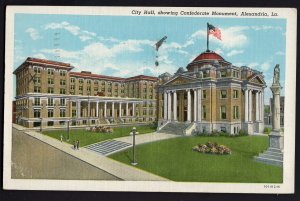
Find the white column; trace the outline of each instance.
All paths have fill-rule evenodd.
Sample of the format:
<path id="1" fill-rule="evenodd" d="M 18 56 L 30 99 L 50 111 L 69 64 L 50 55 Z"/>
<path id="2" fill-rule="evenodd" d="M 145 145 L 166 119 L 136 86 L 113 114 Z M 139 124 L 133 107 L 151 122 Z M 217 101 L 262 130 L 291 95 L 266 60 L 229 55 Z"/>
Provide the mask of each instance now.
<path id="1" fill-rule="evenodd" d="M 77 118 L 80 118 L 81 116 L 81 101 L 77 101 Z"/>
<path id="2" fill-rule="evenodd" d="M 197 94 L 198 104 L 197 102 L 198 111 L 197 109 L 198 114 L 197 117 L 198 115 L 197 121 L 200 122 L 202 121 L 202 114 L 200 113 L 202 113 L 201 109 L 202 111 L 201 97 L 202 99 L 201 94 L 201 89 L 199 89 L 197 90 Z"/>
<path id="3" fill-rule="evenodd" d="M 261 114 L 260 120 L 263 121 L 264 121 L 264 92 L 262 89 L 261 94 L 261 109 L 260 112 L 261 110 L 260 114 Z"/>
<path id="4" fill-rule="evenodd" d="M 129 115 L 128 112 L 129 114 L 128 106 L 128 102 L 126 102 L 126 117 L 130 116 Z"/>
<path id="5" fill-rule="evenodd" d="M 99 117 L 99 113 L 98 115 L 99 111 L 99 102 L 97 100 L 96 105 L 96 117 Z"/>
<path id="6" fill-rule="evenodd" d="M 133 113 L 132 115 L 134 118 L 135 114 L 135 103 L 132 103 L 132 113 Z"/>
<path id="7" fill-rule="evenodd" d="M 175 90 L 173 93 L 173 107 L 174 121 L 177 121 L 177 94 Z"/>
<path id="8" fill-rule="evenodd" d="M 104 102 L 104 118 L 108 117 L 107 116 L 107 102 Z"/>
<path id="9" fill-rule="evenodd" d="M 90 101 L 88 99 L 88 111 L 87 114 L 89 118 L 90 116 Z"/>
<path id="10" fill-rule="evenodd" d="M 164 120 L 167 120 L 167 93 L 165 90 L 164 95 Z"/>
<path id="11" fill-rule="evenodd" d="M 251 123 L 252 119 L 252 90 L 249 90 L 249 120 Z"/>
<path id="12" fill-rule="evenodd" d="M 194 91 L 194 122 L 197 122 L 197 106 L 198 108 L 197 103 L 197 98 L 198 100 L 197 95 L 197 89 L 192 90 Z"/>
<path id="13" fill-rule="evenodd" d="M 112 112 L 111 117 L 114 117 L 114 102 L 112 102 Z"/>
<path id="14" fill-rule="evenodd" d="M 170 122 L 171 118 L 171 91 L 169 91 L 168 94 L 168 119 Z"/>
<path id="15" fill-rule="evenodd" d="M 260 101 L 259 96 L 259 92 L 258 90 L 255 94 L 256 102 L 256 113 L 255 111 L 256 115 L 256 119 L 254 120 L 259 121 L 260 111 L 260 106 L 259 108 L 260 103 L 259 105 Z"/>
<path id="16" fill-rule="evenodd" d="M 245 110 L 245 122 L 248 122 L 248 89 L 245 89 L 245 106 L 244 104 Z"/>
<path id="17" fill-rule="evenodd" d="M 187 97 L 188 101 L 186 102 L 188 102 L 187 111 L 187 121 L 190 122 L 191 122 L 191 98 L 190 89 L 188 89 L 187 92 Z"/>
<path id="18" fill-rule="evenodd" d="M 122 104 L 121 106 L 121 101 L 119 104 L 119 116 L 121 119 L 121 110 L 122 112 L 121 108 Z"/>

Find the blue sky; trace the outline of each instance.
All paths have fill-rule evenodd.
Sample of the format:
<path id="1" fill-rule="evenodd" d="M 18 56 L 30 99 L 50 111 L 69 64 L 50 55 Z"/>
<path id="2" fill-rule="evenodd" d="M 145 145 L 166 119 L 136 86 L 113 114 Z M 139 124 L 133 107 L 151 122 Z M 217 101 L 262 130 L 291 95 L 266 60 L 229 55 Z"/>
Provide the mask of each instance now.
<path id="1" fill-rule="evenodd" d="M 245 65 L 263 72 L 268 86 L 271 86 L 274 65 L 279 64 L 281 69 L 281 85 L 284 86 L 285 70 L 286 34 L 286 19 L 255 19 L 243 18 L 163 17 L 119 16 L 63 15 L 15 14 L 14 51 L 14 70 L 28 57 L 34 57 L 71 63 L 75 67 L 74 71 L 89 70 L 95 73 L 107 75 L 126 77 L 142 74 L 156 76 L 165 72 L 173 73 L 180 67 L 184 67 L 202 52 L 206 50 L 206 23 L 208 22 L 222 30 L 222 42 L 210 36 L 210 49 L 220 54 L 226 60 L 238 66 Z M 154 43 L 164 36 L 168 36 L 167 41 L 160 48 L 158 52 L 155 51 Z M 265 102 L 272 94 L 268 87 L 265 92 Z M 155 67 L 155 58 L 157 54 L 160 66 Z"/>

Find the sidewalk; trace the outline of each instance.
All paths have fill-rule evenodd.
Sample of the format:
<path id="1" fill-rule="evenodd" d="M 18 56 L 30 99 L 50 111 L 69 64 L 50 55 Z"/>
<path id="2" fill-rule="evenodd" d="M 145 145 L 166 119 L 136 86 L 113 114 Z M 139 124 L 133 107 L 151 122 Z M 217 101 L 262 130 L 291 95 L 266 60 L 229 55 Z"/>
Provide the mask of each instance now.
<path id="1" fill-rule="evenodd" d="M 104 156 L 101 156 L 88 150 L 84 148 L 80 148 L 79 150 L 73 150 L 73 146 L 69 144 L 55 139 L 39 133 L 34 131 L 23 131 L 27 134 L 64 152 L 73 156 L 92 165 L 109 173 L 123 180 L 130 181 L 168 181 L 168 179 L 158 176 L 140 169 L 127 165 L 111 159 Z M 19 130 L 27 130 L 20 126 L 13 124 L 13 127 Z M 154 138 L 149 136 L 144 139 L 139 141 L 146 142 Z M 132 136 L 127 137 L 132 139 Z"/>
<path id="2" fill-rule="evenodd" d="M 167 134 L 163 133 L 150 133 L 148 134 L 139 134 L 135 136 L 135 143 L 136 145 L 153 142 L 162 140 L 169 139 L 173 138 L 180 137 L 180 135 Z M 125 137 L 116 138 L 113 140 L 115 140 L 123 142 L 130 143 L 132 144 L 133 140 L 133 136 L 127 136 Z"/>

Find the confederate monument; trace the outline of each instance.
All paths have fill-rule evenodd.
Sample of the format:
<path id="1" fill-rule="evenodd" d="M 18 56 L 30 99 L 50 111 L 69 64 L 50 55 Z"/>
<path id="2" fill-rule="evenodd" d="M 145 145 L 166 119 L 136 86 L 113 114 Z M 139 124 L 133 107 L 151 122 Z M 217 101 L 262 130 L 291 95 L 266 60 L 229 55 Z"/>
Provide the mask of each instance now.
<path id="1" fill-rule="evenodd" d="M 273 106 L 274 110 L 273 113 L 272 130 L 269 136 L 269 146 L 268 150 L 263 153 L 259 154 L 259 156 L 255 157 L 256 161 L 257 161 L 270 164 L 279 166 L 283 167 L 283 144 L 284 146 L 283 139 L 283 132 L 281 131 L 280 124 L 280 91 L 281 87 L 279 82 L 280 78 L 280 69 L 278 64 L 277 64 L 274 69 L 274 73 L 272 86 L 270 88 L 273 94 Z"/>

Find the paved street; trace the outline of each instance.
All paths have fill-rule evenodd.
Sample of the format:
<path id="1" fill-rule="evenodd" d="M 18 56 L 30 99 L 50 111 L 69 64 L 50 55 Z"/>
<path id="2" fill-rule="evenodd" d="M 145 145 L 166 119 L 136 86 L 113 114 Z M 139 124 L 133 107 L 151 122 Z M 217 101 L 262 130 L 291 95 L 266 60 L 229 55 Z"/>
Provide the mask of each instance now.
<path id="1" fill-rule="evenodd" d="M 12 178 L 29 179 L 64 179 L 87 180 L 121 180 L 116 177 L 106 172 L 87 163 L 61 151 L 22 132 L 17 130 L 13 127 L 12 144 Z"/>

